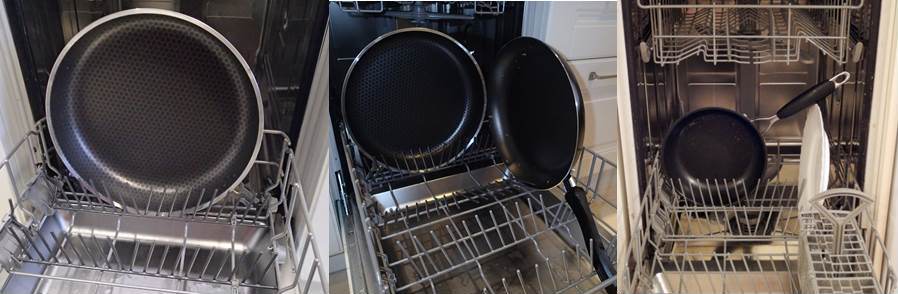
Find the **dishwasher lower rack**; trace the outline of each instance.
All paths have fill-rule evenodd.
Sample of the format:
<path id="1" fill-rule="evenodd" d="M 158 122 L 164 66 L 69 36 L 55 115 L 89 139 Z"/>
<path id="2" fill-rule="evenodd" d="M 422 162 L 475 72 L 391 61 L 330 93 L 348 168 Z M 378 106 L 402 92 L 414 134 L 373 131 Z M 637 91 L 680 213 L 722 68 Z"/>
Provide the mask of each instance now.
<path id="1" fill-rule="evenodd" d="M 604 288 L 616 282 L 615 278 L 601 281 L 590 263 L 592 248 L 584 248 L 578 225 L 569 207 L 560 200 L 560 190 L 536 191 L 504 179 L 502 164 L 493 165 L 437 179 L 427 179 L 420 183 L 370 195 L 364 192 L 364 183 L 353 186 L 361 195 L 350 205 L 349 214 L 357 217 L 354 221 L 362 225 L 346 225 L 351 230 L 356 230 L 355 245 L 359 255 L 347 257 L 350 279 L 354 283 L 367 283 L 353 276 L 366 269 L 352 269 L 361 260 L 372 260 L 371 269 L 378 273 L 363 291 L 382 293 L 584 293 L 603 292 Z M 584 172 L 575 175 L 594 204 L 611 203 L 600 191 L 609 181 L 613 182 L 612 164 L 587 149 L 576 169 Z M 616 238 L 608 223 L 599 221 L 606 253 L 613 257 Z M 353 169 L 353 173 L 365 172 Z"/>
<path id="2" fill-rule="evenodd" d="M 871 248 L 884 249 L 882 242 L 874 231 L 847 229 L 846 237 L 857 237 L 864 231 L 865 237 L 844 243 L 851 248 L 840 255 L 832 254 L 833 226 L 800 204 L 801 184 L 790 183 L 776 178 L 751 190 L 742 188 L 740 195 L 727 195 L 723 192 L 712 192 L 704 197 L 742 199 L 727 206 L 716 206 L 693 204 L 684 200 L 684 186 L 663 176 L 655 167 L 649 178 L 641 206 L 640 217 L 631 228 L 631 241 L 627 248 L 627 270 L 620 274 L 622 287 L 628 293 L 890 293 L 894 290 L 894 274 L 887 264 L 882 266 L 883 280 L 875 280 L 869 256 Z M 870 247 L 858 248 L 867 243 Z"/>
<path id="3" fill-rule="evenodd" d="M 52 149 L 45 144 L 45 124 L 42 119 L 0 165 L 0 175 L 6 174 L 11 179 L 13 198 L 9 204 L 11 212 L 4 217 L 0 231 L 0 262 L 7 277 L 2 289 L 3 293 L 279 293 L 287 291 L 328 291 L 320 262 L 320 254 L 308 220 L 309 210 L 301 187 L 294 179 L 293 153 L 286 135 L 276 131 L 265 131 L 279 151 L 271 161 L 259 159 L 253 169 L 271 168 L 276 174 L 262 186 L 244 185 L 238 192 L 208 208 L 171 213 L 176 208 L 162 207 L 125 208 L 101 199 L 116 199 L 115 195 L 104 197 L 84 190 L 65 171 L 51 164 Z M 23 185 L 12 166 L 31 166 L 38 174 Z"/>

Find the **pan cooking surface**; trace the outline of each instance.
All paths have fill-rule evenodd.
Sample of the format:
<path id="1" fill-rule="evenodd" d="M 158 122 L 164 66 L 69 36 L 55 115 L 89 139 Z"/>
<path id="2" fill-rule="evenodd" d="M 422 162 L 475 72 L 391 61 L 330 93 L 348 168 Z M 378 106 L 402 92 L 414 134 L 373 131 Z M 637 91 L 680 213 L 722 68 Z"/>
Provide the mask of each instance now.
<path id="1" fill-rule="evenodd" d="M 91 29 L 75 41 L 59 62 L 53 76 L 47 109 L 55 144 L 72 171 L 96 191 L 126 205 L 140 207 L 161 205 L 179 210 L 208 202 L 240 180 L 247 168 L 254 160 L 261 137 L 259 102 L 252 79 L 236 55 L 224 43 L 209 32 L 183 19 L 161 14 L 131 14 L 112 19 Z"/>
<path id="2" fill-rule="evenodd" d="M 675 181 L 682 181 L 683 185 L 691 184 L 697 188 L 715 190 L 717 186 L 710 187 L 704 182 L 718 180 L 728 180 L 727 185 L 732 186 L 732 181 L 736 180 L 738 191 L 744 190 L 741 185 L 744 180 L 749 191 L 762 175 L 766 165 L 766 153 L 763 141 L 751 123 L 739 114 L 724 109 L 710 108 L 692 112 L 675 125 L 666 139 L 663 151 L 663 165 L 668 175 Z M 721 192 L 727 188 L 724 184 L 720 183 Z"/>
<path id="3" fill-rule="evenodd" d="M 703 179 L 721 178 L 725 179 L 740 178 L 750 169 L 755 153 L 759 151 L 755 149 L 755 144 L 750 141 L 754 138 L 748 134 L 755 130 L 749 128 L 738 120 L 734 120 L 725 115 L 714 114 L 700 117 L 693 121 L 679 132 L 678 146 L 675 150 L 686 173 L 696 178 Z"/>
<path id="4" fill-rule="evenodd" d="M 381 38 L 360 55 L 347 77 L 343 100 L 344 117 L 353 138 L 362 150 L 375 159 L 389 166 L 401 169 L 421 170 L 439 166 L 457 156 L 476 135 L 484 114 L 484 85 L 478 69 L 465 50 L 448 38 L 426 31 L 405 31 Z"/>

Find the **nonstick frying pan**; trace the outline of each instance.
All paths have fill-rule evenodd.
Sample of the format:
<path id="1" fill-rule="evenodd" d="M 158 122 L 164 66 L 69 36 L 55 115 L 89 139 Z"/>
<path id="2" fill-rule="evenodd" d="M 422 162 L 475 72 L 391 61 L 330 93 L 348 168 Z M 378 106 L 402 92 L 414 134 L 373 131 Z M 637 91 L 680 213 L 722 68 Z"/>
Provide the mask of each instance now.
<path id="1" fill-rule="evenodd" d="M 731 110 L 713 107 L 696 110 L 679 119 L 669 130 L 664 140 L 661 153 L 662 166 L 667 176 L 677 185 L 682 185 L 686 200 L 699 205 L 722 206 L 728 205 L 745 191 L 752 191 L 762 181 L 767 165 L 767 156 L 765 143 L 762 136 L 777 121 L 791 116 L 829 96 L 850 78 L 849 72 L 842 72 L 831 79 L 811 87 L 795 97 L 783 106 L 772 116 L 751 121 L 741 114 Z M 767 126 L 760 134 L 753 124 L 758 121 L 769 121 Z"/>
<path id="2" fill-rule="evenodd" d="M 237 186 L 252 167 L 261 145 L 263 116 L 258 86 L 248 66 L 235 48 L 220 34 L 200 21 L 179 13 L 154 9 L 132 9 L 111 14 L 93 22 L 72 38 L 57 59 L 51 73 L 47 91 L 46 112 L 51 139 L 60 157 L 70 172 L 89 190 L 109 200 L 137 209 L 176 211 L 205 208 Z"/>
<path id="3" fill-rule="evenodd" d="M 364 155 L 392 169 L 419 172 L 426 172 L 443 166 L 459 157 L 473 142 L 479 131 L 486 112 L 486 90 L 481 72 L 475 60 L 461 44 L 449 36 L 437 31 L 421 28 L 409 28 L 391 32 L 378 38 L 365 47 L 353 62 L 345 78 L 342 91 L 342 116 L 350 138 Z"/>
<path id="4" fill-rule="evenodd" d="M 585 240 L 592 240 L 592 244 L 585 248 L 592 248 L 593 264 L 600 278 L 606 280 L 614 275 L 613 266 L 606 254 L 586 197 L 586 191 L 576 185 L 576 181 L 569 173 L 579 154 L 583 138 L 584 112 L 580 88 L 567 64 L 554 49 L 537 39 L 526 37 L 521 37 L 511 41 L 503 47 L 498 55 L 489 83 L 491 122 L 493 137 L 510 174 L 516 181 L 537 189 L 549 189 L 563 182 L 566 191 L 565 199 L 576 217 Z M 613 285 L 605 290 L 611 294 L 617 291 Z"/>

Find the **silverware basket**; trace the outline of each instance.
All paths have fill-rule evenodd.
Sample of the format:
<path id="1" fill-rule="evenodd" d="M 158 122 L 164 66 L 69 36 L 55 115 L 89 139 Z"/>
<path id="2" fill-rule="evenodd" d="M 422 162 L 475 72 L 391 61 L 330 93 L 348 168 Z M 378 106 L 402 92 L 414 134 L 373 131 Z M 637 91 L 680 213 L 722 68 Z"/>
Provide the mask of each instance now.
<path id="1" fill-rule="evenodd" d="M 9 176 L 14 196 L 10 203 L 10 213 L 4 217 L 0 231 L 0 262 L 8 277 L 2 293 L 81 293 L 90 292 L 123 293 L 279 293 L 296 289 L 302 293 L 327 291 L 318 248 L 308 220 L 309 210 L 300 184 L 295 179 L 292 147 L 285 133 L 266 130 L 266 150 L 276 150 L 269 159 L 257 159 L 253 172 L 268 171 L 271 176 L 255 184 L 247 182 L 225 199 L 205 209 L 196 210 L 133 204 L 126 208 L 119 202 L 111 203 L 101 199 L 121 199 L 113 195 L 100 195 L 84 189 L 65 170 L 53 164 L 53 149 L 49 148 L 45 136 L 45 123 L 42 119 L 0 165 L 0 173 Z M 17 177 L 13 165 L 33 167 L 37 174 L 27 181 Z"/>
<path id="2" fill-rule="evenodd" d="M 730 62 L 752 64 L 774 62 L 798 62 L 802 51 L 818 49 L 825 55 L 839 63 L 847 63 L 853 50 L 855 54 L 852 60 L 856 62 L 863 50 L 863 45 L 851 40 L 851 12 L 863 7 L 863 0 L 828 0 L 820 1 L 764 0 L 743 1 L 737 0 L 696 0 L 686 1 L 664 0 L 638 0 L 638 7 L 649 11 L 651 33 L 650 44 L 643 43 L 643 60 L 647 62 L 651 57 L 657 64 L 676 64 L 692 56 L 701 55 L 707 63 Z"/>
<path id="3" fill-rule="evenodd" d="M 871 206 L 874 202 L 872 198 L 857 190 L 842 188 L 825 191 L 817 195 L 801 210 L 801 263 L 800 267 L 802 288 L 811 293 L 896 293 L 896 276 L 893 269 L 888 262 L 889 258 L 885 245 L 878 232 L 873 226 Z M 870 252 L 883 252 L 884 261 L 874 261 Z"/>

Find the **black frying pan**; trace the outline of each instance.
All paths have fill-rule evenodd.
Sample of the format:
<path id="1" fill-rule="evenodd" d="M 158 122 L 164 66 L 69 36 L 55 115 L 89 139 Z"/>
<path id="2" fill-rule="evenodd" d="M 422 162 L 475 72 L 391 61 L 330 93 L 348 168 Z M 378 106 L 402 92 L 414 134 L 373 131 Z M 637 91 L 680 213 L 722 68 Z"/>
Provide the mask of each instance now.
<path id="1" fill-rule="evenodd" d="M 490 78 L 491 122 L 493 137 L 508 169 L 515 180 L 537 189 L 549 189 L 563 182 L 566 190 L 565 198 L 577 219 L 585 240 L 592 240 L 593 264 L 600 278 L 606 280 L 615 275 L 613 265 L 605 254 L 597 228 L 586 198 L 586 191 L 576 186 L 576 182 L 570 174 L 571 169 L 579 154 L 583 138 L 584 112 L 581 94 L 573 73 L 557 52 L 541 41 L 527 37 L 521 37 L 511 41 L 502 48 L 497 58 L 493 73 Z M 616 293 L 614 285 L 605 290 L 609 293 Z"/>
<path id="2" fill-rule="evenodd" d="M 365 47 L 352 64 L 346 76 L 342 93 L 342 114 L 349 136 L 364 155 L 393 169 L 422 172 L 441 167 L 460 156 L 473 142 L 480 129 L 486 110 L 486 91 L 479 67 L 468 51 L 454 39 L 437 31 L 420 28 L 410 28 L 391 32 L 380 37 Z"/>
<path id="3" fill-rule="evenodd" d="M 64 164 L 90 190 L 110 200 L 132 208 L 171 211 L 205 207 L 237 186 L 249 171 L 256 158 L 262 138 L 262 116 L 259 89 L 249 68 L 237 51 L 223 36 L 198 20 L 176 12 L 153 9 L 133 9 L 112 14 L 95 21 L 81 31 L 66 45 L 52 69 L 47 91 L 46 112 L 51 138 Z"/>
<path id="4" fill-rule="evenodd" d="M 728 109 L 712 107 L 696 110 L 679 119 L 669 130 L 664 140 L 661 153 L 662 168 L 675 185 L 681 185 L 686 200 L 696 204 L 714 206 L 725 206 L 736 200 L 737 195 L 743 195 L 745 191 L 752 191 L 762 181 L 767 165 L 767 155 L 765 143 L 762 136 L 777 121 L 791 116 L 827 97 L 848 80 L 851 75 L 847 72 L 843 72 L 829 80 L 816 85 L 798 95 L 780 108 L 774 116 L 749 121 L 744 115 Z M 763 132 L 759 133 L 753 123 L 757 121 L 770 121 Z"/>

